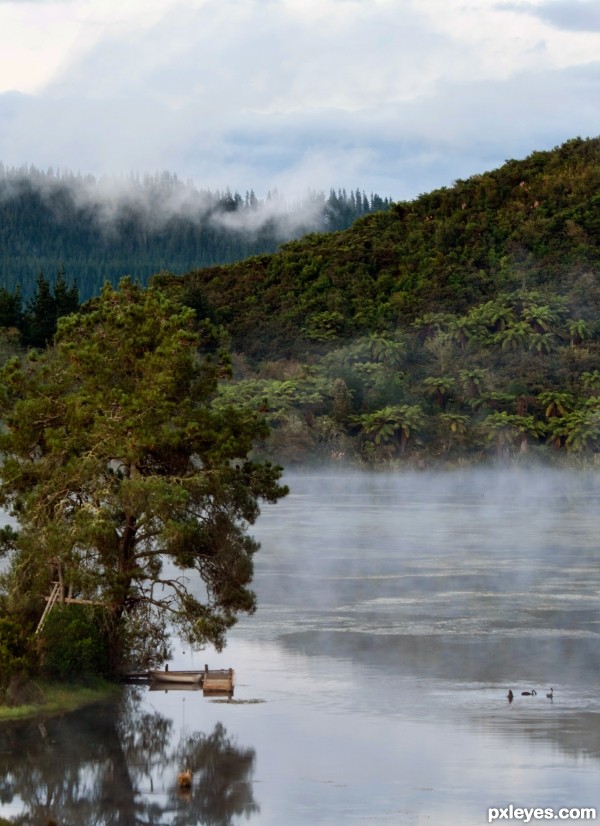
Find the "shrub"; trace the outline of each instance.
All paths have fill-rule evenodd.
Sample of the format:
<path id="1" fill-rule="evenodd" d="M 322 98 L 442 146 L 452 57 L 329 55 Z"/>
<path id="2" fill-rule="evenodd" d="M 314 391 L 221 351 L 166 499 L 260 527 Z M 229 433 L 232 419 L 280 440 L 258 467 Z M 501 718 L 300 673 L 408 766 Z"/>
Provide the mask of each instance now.
<path id="1" fill-rule="evenodd" d="M 43 630 L 42 639 L 43 652 L 42 663 L 43 672 L 48 676 L 59 679 L 83 678 L 109 674 L 109 653 L 108 636 L 103 621 L 103 613 L 82 605 L 69 605 L 54 608 L 48 616 Z"/>
<path id="2" fill-rule="evenodd" d="M 23 631 L 20 625 L 7 617 L 0 617 L 0 692 L 4 691 L 14 675 L 29 673 L 31 664 L 31 650 L 30 641 Z"/>

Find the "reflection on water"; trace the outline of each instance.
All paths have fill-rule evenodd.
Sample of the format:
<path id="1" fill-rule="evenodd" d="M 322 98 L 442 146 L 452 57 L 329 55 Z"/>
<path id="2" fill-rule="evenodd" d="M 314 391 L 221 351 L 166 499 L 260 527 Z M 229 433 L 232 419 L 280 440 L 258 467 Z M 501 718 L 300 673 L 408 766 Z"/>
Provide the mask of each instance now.
<path id="1" fill-rule="evenodd" d="M 0 815 L 43 826 L 50 813 L 62 824 L 257 824 L 434 823 L 450 826 L 486 823 L 488 806 L 598 806 L 597 777 L 600 759 L 600 480 L 593 474 L 510 472 L 503 473 L 303 475 L 288 478 L 293 493 L 275 507 L 265 507 L 255 532 L 263 547 L 255 562 L 259 611 L 236 628 L 224 653 L 177 651 L 174 668 L 235 667 L 237 680 L 234 702 L 212 701 L 200 693 L 128 689 L 119 705 L 38 723 L 0 728 Z M 195 776 L 189 796 L 177 791 L 176 773 L 189 766 Z M 506 698 L 509 687 L 516 693 L 512 704 Z M 537 697 L 520 696 L 535 687 Z"/>
<path id="2" fill-rule="evenodd" d="M 239 748 L 220 722 L 208 733 L 195 732 L 176 733 L 173 721 L 159 713 L 145 710 L 139 692 L 128 688 L 118 705 L 96 706 L 80 712 L 23 725 L 12 724 L 0 727 L 0 801 L 7 806 L 17 799 L 25 815 L 23 823 L 44 826 L 53 818 L 60 824 L 79 826 L 97 824 L 206 824 L 210 826 L 230 826 L 238 816 L 248 817 L 260 810 L 254 799 L 251 779 L 255 760 L 254 749 Z M 192 773 L 192 784 L 189 790 L 178 789 L 177 774 L 188 767 Z"/>

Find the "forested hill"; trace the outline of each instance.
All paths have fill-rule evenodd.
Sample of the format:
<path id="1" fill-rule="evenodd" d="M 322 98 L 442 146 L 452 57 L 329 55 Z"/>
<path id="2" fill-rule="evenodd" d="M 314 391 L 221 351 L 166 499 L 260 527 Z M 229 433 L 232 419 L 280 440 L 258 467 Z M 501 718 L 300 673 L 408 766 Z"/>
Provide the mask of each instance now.
<path id="1" fill-rule="evenodd" d="M 391 201 L 376 194 L 342 190 L 306 194 L 300 201 L 288 202 L 276 191 L 260 201 L 252 190 L 242 196 L 237 192 L 200 190 L 168 173 L 136 179 L 106 181 L 69 173 L 42 172 L 34 168 L 8 169 L 0 165 L 0 286 L 11 293 L 18 289 L 25 300 L 31 298 L 40 271 L 52 282 L 58 270 L 63 272 L 68 282 L 75 282 L 82 301 L 98 293 L 105 280 L 116 284 L 124 274 L 145 283 L 149 276 L 165 268 L 177 274 L 198 267 L 239 260 L 258 253 L 274 251 L 283 242 L 311 231 L 333 231 L 350 226 L 357 217 L 389 207 Z"/>
<path id="2" fill-rule="evenodd" d="M 600 139 L 574 139 L 551 151 L 535 153 L 523 160 L 510 160 L 498 169 L 424 195 L 411 202 L 397 203 L 388 211 L 363 217 L 347 230 L 331 234 L 313 234 L 285 244 L 277 254 L 257 256 L 232 265 L 192 271 L 182 279 L 161 278 L 162 282 L 185 290 L 192 301 L 202 301 L 230 331 L 236 348 L 257 359 L 304 353 L 309 342 L 343 341 L 364 333 L 394 330 L 429 312 L 443 310 L 459 314 L 495 295 L 519 290 L 546 289 L 567 295 L 572 312 L 594 321 L 600 308 Z"/>

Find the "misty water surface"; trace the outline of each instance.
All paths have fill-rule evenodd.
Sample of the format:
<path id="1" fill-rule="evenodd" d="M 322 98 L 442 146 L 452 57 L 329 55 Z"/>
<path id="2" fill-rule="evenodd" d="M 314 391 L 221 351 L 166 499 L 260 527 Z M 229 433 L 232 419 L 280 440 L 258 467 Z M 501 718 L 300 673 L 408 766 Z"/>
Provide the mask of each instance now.
<path id="1" fill-rule="evenodd" d="M 51 814 L 62 824 L 340 824 L 484 824 L 489 806 L 600 806 L 597 788 L 600 763 L 600 481 L 594 473 L 512 470 L 409 474 L 330 473 L 287 475 L 292 494 L 275 506 L 266 506 L 253 532 L 263 545 L 256 559 L 257 613 L 238 624 L 224 653 L 176 651 L 172 667 L 234 666 L 238 681 L 233 702 L 205 699 L 200 692 L 158 692 L 128 687 L 119 703 L 51 720 L 0 728 L 0 815 L 10 818 L 27 811 L 27 823 L 44 824 Z M 189 796 L 176 792 L 176 774 L 188 764 L 194 769 L 194 784 Z M 521 697 L 521 690 L 537 688 L 537 697 Z M 505 699 L 509 687 L 516 693 L 512 705 Z M 552 685 L 554 701 L 545 697 Z"/>

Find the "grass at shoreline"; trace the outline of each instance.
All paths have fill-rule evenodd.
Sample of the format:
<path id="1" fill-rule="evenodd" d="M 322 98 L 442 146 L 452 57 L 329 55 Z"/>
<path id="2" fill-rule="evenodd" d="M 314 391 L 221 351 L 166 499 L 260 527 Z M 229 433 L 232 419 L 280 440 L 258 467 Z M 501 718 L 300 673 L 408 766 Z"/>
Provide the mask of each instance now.
<path id="1" fill-rule="evenodd" d="M 35 681 L 35 687 L 40 690 L 40 697 L 44 698 L 38 703 L 31 703 L 15 706 L 8 706 L 0 705 L 0 722 L 20 720 L 34 717 L 40 714 L 56 714 L 75 710 L 87 705 L 109 699 L 119 692 L 121 686 L 101 679 L 89 685 L 69 685 L 40 681 Z"/>

